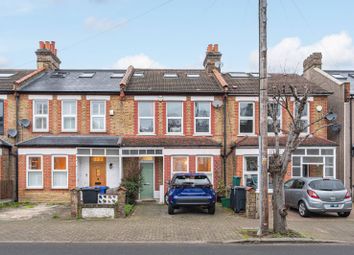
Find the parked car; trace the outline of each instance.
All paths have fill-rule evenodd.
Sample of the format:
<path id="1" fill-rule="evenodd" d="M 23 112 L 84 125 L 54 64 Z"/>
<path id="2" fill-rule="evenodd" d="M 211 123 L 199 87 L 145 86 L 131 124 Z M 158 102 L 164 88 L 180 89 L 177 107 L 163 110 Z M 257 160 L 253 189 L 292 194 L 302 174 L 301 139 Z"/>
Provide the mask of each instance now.
<path id="1" fill-rule="evenodd" d="M 285 202 L 288 207 L 297 209 L 301 217 L 308 217 L 312 213 L 317 213 L 336 212 L 341 217 L 347 217 L 350 215 L 352 208 L 351 192 L 346 189 L 341 181 L 336 179 L 316 178 L 294 178 L 289 180 L 285 184 Z"/>
<path id="2" fill-rule="evenodd" d="M 166 198 L 168 203 L 168 213 L 172 215 L 175 209 L 179 209 L 181 207 L 189 207 L 196 206 L 201 207 L 207 209 L 209 214 L 214 214 L 215 212 L 216 194 L 209 179 L 206 174 L 194 173 L 189 173 L 183 174 L 179 173 L 174 175 L 170 183 Z"/>

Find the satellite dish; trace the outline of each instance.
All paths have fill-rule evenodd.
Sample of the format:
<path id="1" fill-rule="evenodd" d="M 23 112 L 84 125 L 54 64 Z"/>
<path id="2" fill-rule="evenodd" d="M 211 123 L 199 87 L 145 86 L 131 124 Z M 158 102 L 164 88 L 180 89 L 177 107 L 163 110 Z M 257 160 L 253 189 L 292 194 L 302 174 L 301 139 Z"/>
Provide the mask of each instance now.
<path id="1" fill-rule="evenodd" d="M 333 112 L 329 112 L 325 117 L 328 121 L 332 121 L 336 120 L 337 116 L 337 114 Z"/>
<path id="2" fill-rule="evenodd" d="M 334 134 L 338 134 L 341 130 L 341 125 L 339 124 L 335 124 L 333 125 L 332 125 L 329 127 L 331 132 Z"/>
<path id="3" fill-rule="evenodd" d="M 8 132 L 8 137 L 15 138 L 16 137 L 18 133 L 16 129 L 9 129 Z"/>
<path id="4" fill-rule="evenodd" d="M 19 119 L 19 124 L 21 127 L 28 128 L 29 127 L 31 122 L 29 121 L 31 120 L 25 119 L 21 119 L 20 121 Z"/>
<path id="5" fill-rule="evenodd" d="M 223 104 L 224 103 L 220 100 L 216 100 L 212 102 L 213 107 L 218 108 L 220 108 Z"/>

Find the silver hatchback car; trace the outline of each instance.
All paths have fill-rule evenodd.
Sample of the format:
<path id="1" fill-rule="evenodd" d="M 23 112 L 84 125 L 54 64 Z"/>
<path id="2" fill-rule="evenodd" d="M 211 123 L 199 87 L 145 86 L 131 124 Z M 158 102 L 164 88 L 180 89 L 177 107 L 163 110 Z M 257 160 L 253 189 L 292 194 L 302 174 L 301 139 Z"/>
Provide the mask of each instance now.
<path id="1" fill-rule="evenodd" d="M 297 209 L 301 217 L 308 217 L 312 213 L 316 213 L 335 212 L 342 217 L 347 217 L 351 214 L 352 206 L 351 193 L 347 190 L 346 190 L 342 182 L 336 179 L 314 178 L 295 178 L 288 180 L 285 184 L 285 202 L 288 207 Z"/>

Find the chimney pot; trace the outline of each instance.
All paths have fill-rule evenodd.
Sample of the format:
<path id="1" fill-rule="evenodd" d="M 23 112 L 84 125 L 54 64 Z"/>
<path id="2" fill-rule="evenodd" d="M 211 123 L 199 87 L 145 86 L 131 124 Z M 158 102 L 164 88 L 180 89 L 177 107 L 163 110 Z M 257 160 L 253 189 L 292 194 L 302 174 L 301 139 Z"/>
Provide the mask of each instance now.
<path id="1" fill-rule="evenodd" d="M 213 51 L 213 47 L 212 44 L 209 44 L 207 48 L 207 52 L 212 52 Z"/>
<path id="2" fill-rule="evenodd" d="M 45 46 L 43 41 L 39 41 L 39 47 L 40 49 L 44 49 Z"/>
<path id="3" fill-rule="evenodd" d="M 213 52 L 214 50 L 214 52 L 218 52 L 219 51 L 218 48 L 218 44 L 214 44 Z"/>
<path id="4" fill-rule="evenodd" d="M 37 69 L 43 69 L 41 68 L 52 70 L 59 69 L 60 67 L 61 62 L 59 58 L 57 56 L 57 50 L 55 47 L 55 42 L 53 41 L 39 41 L 39 49 L 35 52 L 37 56 Z"/>
<path id="5" fill-rule="evenodd" d="M 45 41 L 45 49 L 50 50 L 50 42 L 49 41 Z"/>

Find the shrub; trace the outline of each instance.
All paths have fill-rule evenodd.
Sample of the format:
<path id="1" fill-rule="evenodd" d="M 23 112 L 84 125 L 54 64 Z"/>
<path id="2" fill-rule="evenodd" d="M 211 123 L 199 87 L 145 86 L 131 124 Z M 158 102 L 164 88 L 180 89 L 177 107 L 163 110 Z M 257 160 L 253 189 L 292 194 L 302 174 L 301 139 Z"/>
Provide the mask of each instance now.
<path id="1" fill-rule="evenodd" d="M 133 211 L 134 209 L 134 205 L 130 204 L 126 204 L 124 207 L 125 216 L 129 216 Z"/>
<path id="2" fill-rule="evenodd" d="M 142 172 L 142 169 L 141 169 L 138 161 L 133 161 L 135 162 L 130 162 L 128 170 L 125 174 L 125 176 L 122 181 L 122 186 L 126 188 L 127 189 L 126 194 L 126 203 L 131 204 L 135 204 L 136 199 L 138 198 L 139 192 L 139 191 L 142 187 L 143 180 L 141 172 Z"/>

